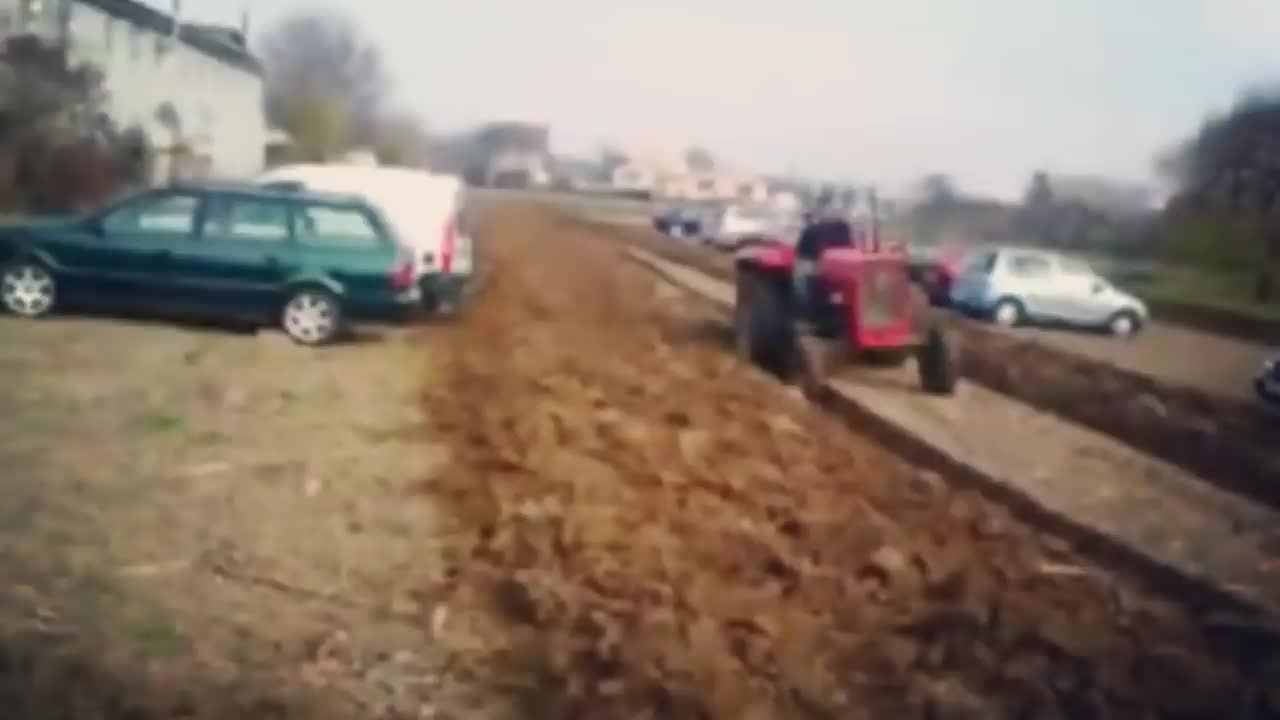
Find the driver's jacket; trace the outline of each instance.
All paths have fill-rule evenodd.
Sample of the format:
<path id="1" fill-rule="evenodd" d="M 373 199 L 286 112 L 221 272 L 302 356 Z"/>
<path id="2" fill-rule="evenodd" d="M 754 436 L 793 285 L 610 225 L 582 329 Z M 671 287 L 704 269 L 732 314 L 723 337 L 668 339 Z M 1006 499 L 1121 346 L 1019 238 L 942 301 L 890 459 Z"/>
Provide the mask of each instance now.
<path id="1" fill-rule="evenodd" d="M 852 246 L 852 229 L 847 221 L 840 219 L 817 221 L 807 226 L 802 232 L 796 244 L 796 258 L 792 276 L 794 297 L 802 315 L 806 315 L 816 308 L 825 289 L 817 276 L 819 259 L 825 250 L 832 247 Z"/>

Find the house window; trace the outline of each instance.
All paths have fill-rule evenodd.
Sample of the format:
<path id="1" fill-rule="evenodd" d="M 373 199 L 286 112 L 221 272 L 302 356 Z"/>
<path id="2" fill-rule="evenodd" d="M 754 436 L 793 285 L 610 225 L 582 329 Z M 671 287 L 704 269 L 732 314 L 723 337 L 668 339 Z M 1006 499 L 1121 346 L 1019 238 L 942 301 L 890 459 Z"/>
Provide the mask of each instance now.
<path id="1" fill-rule="evenodd" d="M 134 26 L 129 29 L 129 51 L 130 59 L 135 61 L 140 59 L 141 54 L 142 36 L 141 30 L 138 27 Z"/>
<path id="2" fill-rule="evenodd" d="M 115 22 L 111 16 L 107 15 L 104 18 L 104 25 L 103 29 L 104 35 L 104 43 L 106 50 L 109 56 L 114 50 Z"/>

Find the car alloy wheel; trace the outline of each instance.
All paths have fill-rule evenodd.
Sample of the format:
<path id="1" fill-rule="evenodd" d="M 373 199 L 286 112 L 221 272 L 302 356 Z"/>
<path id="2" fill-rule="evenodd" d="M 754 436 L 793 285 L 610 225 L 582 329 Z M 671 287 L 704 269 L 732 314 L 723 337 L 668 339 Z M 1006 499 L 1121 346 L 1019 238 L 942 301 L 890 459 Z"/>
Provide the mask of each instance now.
<path id="1" fill-rule="evenodd" d="M 293 295 L 284 308 L 282 315 L 282 326 L 286 333 L 295 341 L 304 345 L 320 345 L 331 341 L 337 334 L 341 326 L 341 310 L 336 298 L 329 292 L 321 290 L 303 290 Z"/>
<path id="2" fill-rule="evenodd" d="M 1001 302 L 996 306 L 993 317 L 997 324 L 1004 327 L 1012 327 L 1017 325 L 1021 319 L 1021 310 L 1019 306 L 1015 301 L 1007 300 Z"/>
<path id="3" fill-rule="evenodd" d="M 1112 335 L 1122 338 L 1126 338 L 1134 334 L 1136 330 L 1136 323 L 1132 317 L 1126 313 L 1121 313 L 1112 318 L 1109 324 L 1109 329 Z"/>
<path id="4" fill-rule="evenodd" d="M 48 314 L 54 307 L 57 292 L 55 280 L 45 268 L 33 263 L 19 263 L 6 268 L 0 276 L 0 300 L 8 311 L 21 316 L 33 318 Z"/>

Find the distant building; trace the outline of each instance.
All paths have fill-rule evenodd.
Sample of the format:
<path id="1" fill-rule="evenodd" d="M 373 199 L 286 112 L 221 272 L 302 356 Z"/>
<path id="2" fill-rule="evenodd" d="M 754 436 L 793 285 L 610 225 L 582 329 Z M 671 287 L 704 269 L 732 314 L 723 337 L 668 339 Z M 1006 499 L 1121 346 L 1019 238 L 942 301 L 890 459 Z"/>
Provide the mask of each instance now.
<path id="1" fill-rule="evenodd" d="M 548 164 L 548 159 L 545 153 L 515 148 L 500 150 L 489 158 L 485 184 L 491 186 L 532 186 L 539 187 L 549 185 L 551 180 Z"/>
<path id="2" fill-rule="evenodd" d="M 248 49 L 241 29 L 184 23 L 137 0 L 0 0 L 0 37 L 29 34 L 64 45 L 73 61 L 91 63 L 103 73 L 109 114 L 120 128 L 136 127 L 144 133 L 155 155 L 154 180 L 162 180 L 175 176 L 204 175 L 239 177 L 254 175 L 263 168 L 269 137 L 263 109 L 263 70 Z"/>
<path id="3" fill-rule="evenodd" d="M 601 189 L 606 183 L 608 179 L 608 174 L 605 167 L 600 163 L 584 159 L 560 156 L 554 159 L 552 171 L 552 184 L 567 189 L 587 191 L 595 191 Z"/>
<path id="4" fill-rule="evenodd" d="M 539 124 L 512 122 L 489 123 L 476 131 L 473 140 L 473 166 L 468 171 L 471 181 L 488 186 L 544 186 L 551 183 L 551 164 L 550 133 L 547 126 Z"/>
<path id="5" fill-rule="evenodd" d="M 721 169 L 700 172 L 692 170 L 687 164 L 684 153 L 662 148 L 639 147 L 632 149 L 618 149 L 613 151 L 621 160 L 610 172 L 610 183 L 615 192 L 631 194 L 645 194 L 667 199 L 697 201 L 706 200 L 760 203 L 767 202 L 770 196 L 768 183 L 762 178 L 750 174 Z"/>
<path id="6" fill-rule="evenodd" d="M 668 175 L 660 178 L 658 185 L 660 195 L 674 199 L 734 201 L 753 203 L 762 203 L 769 200 L 768 184 L 761 178 L 728 172 L 705 172 Z"/>
<path id="7" fill-rule="evenodd" d="M 632 162 L 626 162 L 613 168 L 610 174 L 610 181 L 611 189 L 620 193 L 639 195 L 652 195 L 658 191 L 659 175 L 653 168 L 646 165 Z"/>

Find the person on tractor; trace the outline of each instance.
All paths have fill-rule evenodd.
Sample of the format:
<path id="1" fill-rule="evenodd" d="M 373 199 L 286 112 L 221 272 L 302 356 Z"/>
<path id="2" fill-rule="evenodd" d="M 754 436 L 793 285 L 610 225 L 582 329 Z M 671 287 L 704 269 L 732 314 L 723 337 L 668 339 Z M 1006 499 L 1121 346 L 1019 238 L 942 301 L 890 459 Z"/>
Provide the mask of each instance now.
<path id="1" fill-rule="evenodd" d="M 818 260 L 828 248 L 852 246 L 854 233 L 851 222 L 842 215 L 829 213 L 825 215 L 817 214 L 806 226 L 798 239 L 795 251 L 796 258 L 792 278 L 794 317 L 800 329 L 814 333 L 820 333 L 824 319 L 822 311 L 830 290 L 818 272 Z"/>

